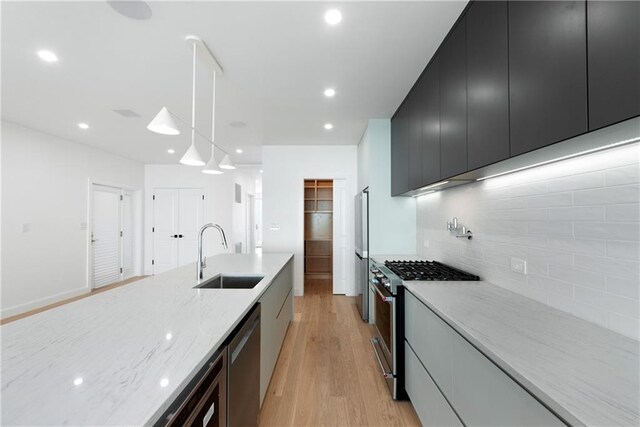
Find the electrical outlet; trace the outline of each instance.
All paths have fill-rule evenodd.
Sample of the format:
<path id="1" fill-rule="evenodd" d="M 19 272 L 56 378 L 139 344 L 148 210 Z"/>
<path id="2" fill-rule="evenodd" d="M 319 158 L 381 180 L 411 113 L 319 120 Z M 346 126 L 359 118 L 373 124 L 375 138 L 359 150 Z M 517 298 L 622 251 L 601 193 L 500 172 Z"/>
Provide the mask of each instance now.
<path id="1" fill-rule="evenodd" d="M 527 262 L 524 260 L 516 258 L 511 258 L 511 270 L 514 272 L 525 275 L 527 274 Z"/>
<path id="2" fill-rule="evenodd" d="M 26 233 L 30 231 L 31 229 L 31 224 L 29 223 L 23 223 L 21 229 L 22 233 Z"/>

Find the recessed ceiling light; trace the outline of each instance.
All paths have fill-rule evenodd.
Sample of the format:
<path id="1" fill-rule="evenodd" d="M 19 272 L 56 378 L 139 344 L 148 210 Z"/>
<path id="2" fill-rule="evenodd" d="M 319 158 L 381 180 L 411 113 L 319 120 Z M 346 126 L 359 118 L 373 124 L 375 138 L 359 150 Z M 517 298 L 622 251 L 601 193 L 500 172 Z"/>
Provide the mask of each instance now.
<path id="1" fill-rule="evenodd" d="M 41 50 L 37 52 L 37 54 L 40 59 L 46 62 L 57 62 L 58 58 L 56 54 L 50 51 L 46 50 Z"/>
<path id="2" fill-rule="evenodd" d="M 324 16 L 326 22 L 330 25 L 336 25 L 341 22 L 342 18 L 342 15 L 340 11 L 336 9 L 331 9 L 326 12 Z"/>
<path id="3" fill-rule="evenodd" d="M 167 153 L 172 154 L 176 153 L 175 152 L 175 150 L 173 149 L 169 149 L 168 148 Z"/>
<path id="4" fill-rule="evenodd" d="M 236 153 L 240 154 L 244 152 L 243 151 L 242 149 L 236 149 Z"/>
<path id="5" fill-rule="evenodd" d="M 324 129 L 329 130 L 333 129 L 333 125 L 331 123 L 327 123 L 325 124 L 324 125 Z"/>
<path id="6" fill-rule="evenodd" d="M 79 128 L 84 130 L 89 129 L 89 125 L 86 123 L 78 123 L 78 125 L 77 125 Z"/>
<path id="7" fill-rule="evenodd" d="M 335 90 L 331 88 L 329 88 L 324 91 L 324 95 L 327 97 L 331 97 L 335 96 Z"/>
<path id="8" fill-rule="evenodd" d="M 160 386 L 163 387 L 167 387 L 169 383 L 169 379 L 167 378 L 162 378 L 160 382 Z"/>
<path id="9" fill-rule="evenodd" d="M 261 168 L 259 172 L 262 173 L 263 173 L 263 170 Z"/>
<path id="10" fill-rule="evenodd" d="M 78 386 L 82 384 L 83 382 L 83 378 L 81 377 L 77 377 L 79 378 L 75 378 L 73 382 L 74 384 L 74 385 Z"/>

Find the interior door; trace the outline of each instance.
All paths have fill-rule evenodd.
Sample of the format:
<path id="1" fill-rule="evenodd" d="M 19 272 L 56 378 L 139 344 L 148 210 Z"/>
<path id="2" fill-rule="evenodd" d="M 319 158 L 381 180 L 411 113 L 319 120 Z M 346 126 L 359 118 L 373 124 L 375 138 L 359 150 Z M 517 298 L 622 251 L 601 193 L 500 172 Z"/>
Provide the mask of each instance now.
<path id="1" fill-rule="evenodd" d="M 198 249 L 198 233 L 204 222 L 204 202 L 202 189 L 180 189 L 178 200 L 178 225 L 177 229 L 178 239 L 178 266 L 182 266 L 192 262 L 196 262 Z"/>
<path id="2" fill-rule="evenodd" d="M 154 189 L 154 196 L 153 207 L 154 223 L 153 221 L 154 232 L 153 257 L 154 261 L 153 270 L 154 274 L 158 274 L 178 267 L 178 243 L 179 239 L 174 236 L 178 236 L 178 220 L 179 190 L 173 189 Z"/>
<path id="3" fill-rule="evenodd" d="M 333 274 L 333 294 L 346 294 L 346 287 L 348 270 L 347 263 L 348 262 L 347 255 L 347 202 L 346 181 L 342 179 L 337 179 L 333 181 Z"/>
<path id="4" fill-rule="evenodd" d="M 132 277 L 134 273 L 133 268 L 133 248 L 134 242 L 133 229 L 133 213 L 132 194 L 129 192 L 123 192 L 122 205 L 122 236 L 121 240 L 122 246 L 122 280 Z"/>
<path id="5" fill-rule="evenodd" d="M 98 185 L 93 185 L 92 192 L 92 223 L 91 238 L 93 262 L 93 288 L 99 287 L 120 281 L 121 277 L 120 264 L 121 260 L 120 243 L 120 217 L 121 213 L 120 200 L 121 190 L 117 188 Z"/>

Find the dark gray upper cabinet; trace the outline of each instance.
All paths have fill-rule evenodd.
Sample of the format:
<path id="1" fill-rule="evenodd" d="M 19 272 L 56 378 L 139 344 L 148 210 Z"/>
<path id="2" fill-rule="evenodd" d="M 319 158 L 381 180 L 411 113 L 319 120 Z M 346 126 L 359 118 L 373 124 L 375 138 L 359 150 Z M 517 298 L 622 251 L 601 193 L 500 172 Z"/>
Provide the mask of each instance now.
<path id="1" fill-rule="evenodd" d="M 516 1 L 508 3 L 509 29 L 510 133 L 511 157 L 587 132 L 586 30 L 585 1 Z"/>
<path id="2" fill-rule="evenodd" d="M 468 169 L 472 170 L 508 158 L 510 153 L 509 142 L 509 96 L 507 3 L 503 1 L 479 1 L 472 4 L 466 13 L 467 91 L 468 160 Z"/>
<path id="3" fill-rule="evenodd" d="M 447 178 L 467 171 L 467 128 L 466 69 L 466 29 L 464 16 L 443 43 L 439 51 L 440 76 L 440 128 L 441 178 Z"/>
<path id="4" fill-rule="evenodd" d="M 398 110 L 391 122 L 391 131 L 392 135 L 391 146 L 391 192 L 392 196 L 399 195 L 409 190 L 408 183 L 408 125 L 407 102 L 404 102 Z"/>
<path id="5" fill-rule="evenodd" d="M 587 28 L 589 103 L 589 129 L 593 130 L 636 116 L 640 114 L 640 1 L 587 1 Z"/>
<path id="6" fill-rule="evenodd" d="M 409 176 L 408 181 L 408 189 L 414 189 L 421 186 L 422 178 L 422 157 L 423 145 L 422 123 L 423 113 L 422 109 L 423 103 L 420 94 L 419 86 L 423 80 L 419 79 L 414 88 L 410 93 L 407 99 L 408 112 L 409 116 L 409 125 L 408 123 L 409 135 L 408 172 Z"/>
<path id="7" fill-rule="evenodd" d="M 423 108 L 422 129 L 423 138 L 422 153 L 422 181 L 418 187 L 427 185 L 435 182 L 440 179 L 440 106 L 439 83 L 438 79 L 439 75 L 439 58 L 436 56 L 431 62 L 423 74 L 420 86 L 418 88 Z"/>

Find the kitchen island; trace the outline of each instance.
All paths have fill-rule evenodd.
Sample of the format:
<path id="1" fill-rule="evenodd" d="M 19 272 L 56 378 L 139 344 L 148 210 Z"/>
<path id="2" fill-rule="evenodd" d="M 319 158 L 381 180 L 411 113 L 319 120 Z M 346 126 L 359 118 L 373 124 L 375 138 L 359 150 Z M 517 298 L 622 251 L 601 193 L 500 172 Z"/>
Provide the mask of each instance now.
<path id="1" fill-rule="evenodd" d="M 189 265 L 13 322 L 1 326 L 2 350 L 1 425 L 148 425 L 154 423 L 221 345 L 246 314 L 263 296 L 279 273 L 289 265 L 294 255 L 288 253 L 255 255 L 226 254 L 210 257 L 204 273 L 204 281 L 219 274 L 240 275 L 265 275 L 253 289 L 196 289 L 196 269 L 194 264 Z"/>

